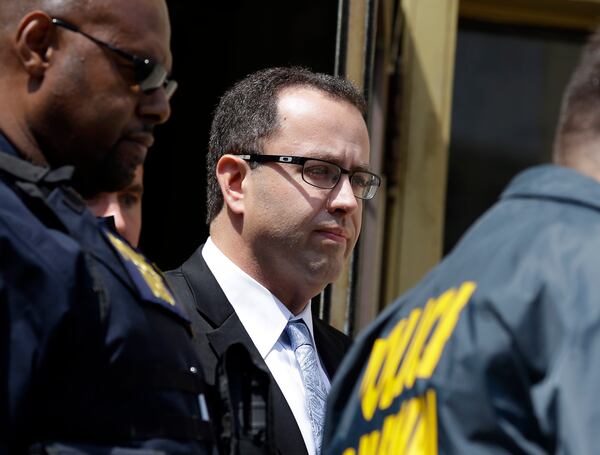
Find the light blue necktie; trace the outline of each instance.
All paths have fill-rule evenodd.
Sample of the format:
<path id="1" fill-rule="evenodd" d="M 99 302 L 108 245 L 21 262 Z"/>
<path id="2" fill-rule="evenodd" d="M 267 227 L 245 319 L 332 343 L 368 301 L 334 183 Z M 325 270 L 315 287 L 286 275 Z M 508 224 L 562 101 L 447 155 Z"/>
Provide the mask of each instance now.
<path id="1" fill-rule="evenodd" d="M 316 448 L 316 454 L 320 453 L 323 429 L 327 390 L 320 371 L 318 358 L 308 328 L 302 319 L 301 320 L 289 321 L 285 330 L 289 338 L 291 347 L 299 364 L 307 395 L 306 405 L 310 419 Z"/>

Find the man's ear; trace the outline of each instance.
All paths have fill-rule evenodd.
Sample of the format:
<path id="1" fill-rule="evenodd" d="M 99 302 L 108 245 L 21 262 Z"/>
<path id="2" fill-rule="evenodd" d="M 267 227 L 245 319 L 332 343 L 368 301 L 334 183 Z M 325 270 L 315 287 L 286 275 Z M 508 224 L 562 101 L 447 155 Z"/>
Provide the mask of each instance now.
<path id="1" fill-rule="evenodd" d="M 236 214 L 244 214 L 244 187 L 243 183 L 248 171 L 248 166 L 245 161 L 235 155 L 226 154 L 221 157 L 218 162 L 216 168 L 216 174 L 221 190 L 225 204 L 229 210 Z"/>
<path id="2" fill-rule="evenodd" d="M 18 56 L 27 72 L 33 77 L 38 78 L 42 77 L 48 67 L 53 48 L 51 45 L 55 36 L 55 28 L 50 17 L 46 14 L 40 11 L 34 11 L 26 15 L 21 21 L 18 28 L 14 43 Z"/>

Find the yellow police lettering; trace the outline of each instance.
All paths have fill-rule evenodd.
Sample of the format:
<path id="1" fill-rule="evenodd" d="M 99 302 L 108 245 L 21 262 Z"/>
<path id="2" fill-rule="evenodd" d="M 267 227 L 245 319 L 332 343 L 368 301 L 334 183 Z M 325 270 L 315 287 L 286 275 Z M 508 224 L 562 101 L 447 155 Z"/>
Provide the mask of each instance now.
<path id="1" fill-rule="evenodd" d="M 374 431 L 369 434 L 362 436 L 359 441 L 359 455 L 375 455 L 379 453 L 378 448 L 380 437 L 380 431 Z"/>
<path id="2" fill-rule="evenodd" d="M 383 389 L 379 403 L 379 407 L 385 409 L 391 405 L 398 393 L 395 386 L 398 373 L 398 369 L 404 353 L 421 315 L 421 310 L 417 308 L 411 312 L 408 319 L 402 320 L 396 327 L 389 338 L 391 349 L 387 359 L 385 363 L 382 375 L 385 379 L 385 386 Z"/>
<path id="3" fill-rule="evenodd" d="M 381 393 L 382 382 L 378 380 L 378 376 L 386 356 L 389 343 L 383 339 L 377 339 L 374 344 L 361 386 L 361 392 L 362 397 L 361 404 L 363 415 L 365 419 L 370 420 L 376 411 Z"/>
<path id="4" fill-rule="evenodd" d="M 399 436 L 395 450 L 404 453 L 411 443 L 411 439 L 417 430 L 417 425 L 422 414 L 420 407 L 421 398 L 415 398 L 403 403 L 401 409 L 401 413 L 403 413 L 404 421 Z"/>
<path id="5" fill-rule="evenodd" d="M 427 424 L 426 439 L 427 443 L 425 449 L 426 454 L 438 454 L 438 435 L 437 412 L 437 404 L 436 395 L 433 390 L 428 390 L 425 397 L 426 403 L 426 416 Z"/>
<path id="6" fill-rule="evenodd" d="M 456 294 L 455 289 L 450 289 L 436 299 L 431 299 L 426 306 L 426 309 L 420 322 L 419 327 L 409 349 L 403 366 L 404 374 L 399 378 L 402 382 L 396 385 L 396 390 L 401 391 L 403 385 L 410 389 L 414 384 L 416 373 L 425 342 L 428 339 L 435 324 L 439 322 L 440 318 L 443 318 L 447 308 L 452 302 Z M 397 392 L 396 396 L 400 395 Z"/>
<path id="7" fill-rule="evenodd" d="M 445 307 L 441 309 L 446 315 L 440 320 L 438 325 L 423 353 L 417 372 L 417 376 L 421 378 L 430 378 L 440 359 L 443 350 L 447 342 L 454 330 L 459 318 L 460 313 L 471 297 L 476 288 L 476 284 L 472 282 L 465 282 L 460 288 L 452 302 L 447 309 Z"/>
<path id="8" fill-rule="evenodd" d="M 379 448 L 379 453 L 394 453 L 396 442 L 401 431 L 402 427 L 402 416 L 398 415 L 392 415 L 385 418 L 382 431 L 381 440 Z"/>
<path id="9" fill-rule="evenodd" d="M 411 338 L 411 342 L 408 348 L 403 347 L 404 355 L 400 368 L 398 370 L 390 389 L 391 389 L 392 400 L 380 400 L 380 409 L 387 409 L 391 404 L 394 398 L 400 395 L 404 389 L 404 385 L 409 383 L 409 378 L 413 369 L 416 359 L 414 354 L 422 337 L 424 322 L 426 323 L 430 319 L 431 308 L 434 301 L 430 300 L 423 311 L 414 337 Z"/>
<path id="10" fill-rule="evenodd" d="M 439 362 L 443 350 L 457 323 L 461 312 L 470 299 L 477 286 L 474 282 L 465 282 L 458 289 L 452 288 L 446 291 L 436 298 L 429 299 L 424 309 L 416 308 L 405 318 L 398 322 L 386 338 L 377 339 L 374 344 L 360 388 L 362 414 L 365 420 L 370 421 L 378 409 L 383 410 L 389 408 L 396 398 L 406 389 L 412 389 L 416 378 L 428 379 L 432 375 Z"/>
<path id="11" fill-rule="evenodd" d="M 424 455 L 438 455 L 437 434 L 436 392 L 430 389 L 422 396 L 415 397 L 403 403 L 397 414 L 389 415 L 384 419 L 382 430 L 375 430 L 361 436 L 358 442 L 358 450 L 353 447 L 345 449 L 341 454 L 346 455 L 393 455 L 397 454 Z"/>

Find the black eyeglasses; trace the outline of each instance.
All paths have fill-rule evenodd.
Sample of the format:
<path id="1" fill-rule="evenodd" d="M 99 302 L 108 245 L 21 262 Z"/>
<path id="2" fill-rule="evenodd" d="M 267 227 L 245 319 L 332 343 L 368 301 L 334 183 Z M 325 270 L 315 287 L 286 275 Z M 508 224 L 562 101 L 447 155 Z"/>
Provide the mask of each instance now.
<path id="1" fill-rule="evenodd" d="M 63 20 L 56 18 L 52 18 L 52 23 L 56 26 L 64 28 L 73 32 L 78 33 L 104 48 L 131 62 L 134 70 L 134 79 L 136 83 L 140 88 L 142 92 L 147 93 L 162 87 L 164 88 L 167 99 L 171 98 L 177 87 L 177 82 L 168 78 L 168 72 L 162 64 L 149 57 L 143 58 L 127 52 L 112 45 L 96 38 L 82 31 L 76 26 Z"/>
<path id="2" fill-rule="evenodd" d="M 380 177 L 370 172 L 362 170 L 350 171 L 345 169 L 334 163 L 320 159 L 292 156 L 251 154 L 239 155 L 243 160 L 250 162 L 263 163 L 272 162 L 284 164 L 293 164 L 302 166 L 302 177 L 305 182 L 313 186 L 324 189 L 331 189 L 335 187 L 339 181 L 342 174 L 348 174 L 353 193 L 358 198 L 368 200 L 374 197 L 381 182 Z"/>

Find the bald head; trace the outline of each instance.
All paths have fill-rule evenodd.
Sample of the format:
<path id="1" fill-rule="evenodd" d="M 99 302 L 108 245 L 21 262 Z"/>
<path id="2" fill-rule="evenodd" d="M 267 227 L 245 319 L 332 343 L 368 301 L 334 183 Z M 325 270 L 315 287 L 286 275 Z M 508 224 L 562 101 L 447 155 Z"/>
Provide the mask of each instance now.
<path id="1" fill-rule="evenodd" d="M 27 13 L 37 10 L 43 11 L 51 15 L 62 15 L 66 12 L 73 12 L 82 13 L 89 7 L 90 0 L 2 0 L 0 3 L 0 31 L 4 33 L 12 33 L 16 28 L 22 19 Z"/>

